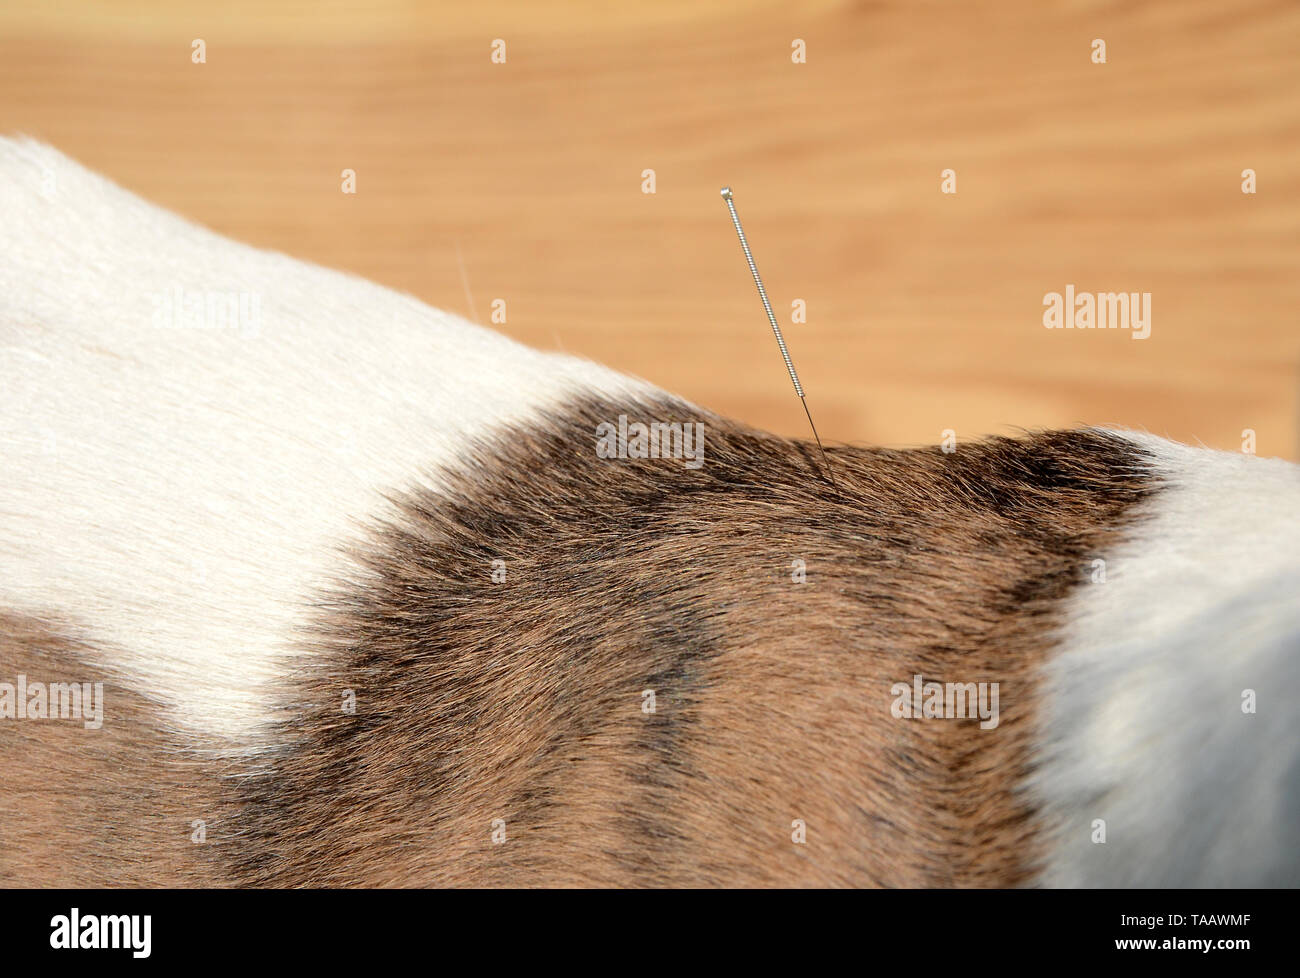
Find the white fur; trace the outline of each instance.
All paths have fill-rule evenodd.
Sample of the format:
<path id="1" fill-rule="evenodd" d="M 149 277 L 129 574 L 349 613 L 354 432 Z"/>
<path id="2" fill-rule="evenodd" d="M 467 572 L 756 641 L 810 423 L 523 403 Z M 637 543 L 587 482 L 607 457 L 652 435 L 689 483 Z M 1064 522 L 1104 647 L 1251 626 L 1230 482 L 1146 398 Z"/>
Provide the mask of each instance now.
<path id="1" fill-rule="evenodd" d="M 0 607 L 38 615 L 67 614 L 88 640 L 117 650 L 112 664 L 171 707 L 173 721 L 226 739 L 232 747 L 258 747 L 270 711 L 263 685 L 283 668 L 314 595 L 340 573 L 339 544 L 355 535 L 357 521 L 382 512 L 382 491 L 407 487 L 420 473 L 435 484 L 440 466 L 465 460 L 472 437 L 494 423 L 518 421 L 580 389 L 636 390 L 637 383 L 584 361 L 536 352 L 405 296 L 353 277 L 243 246 L 168 214 L 38 143 L 0 139 L 0 452 Z M 164 328 L 154 324 L 155 296 L 179 287 L 189 293 L 242 292 L 260 296 L 259 330 Z"/>
<path id="2" fill-rule="evenodd" d="M 1155 458 L 1156 473 L 1166 483 L 1124 545 L 1106 555 L 1106 583 L 1084 585 L 1070 598 L 1062 648 L 1049 667 L 1042 767 L 1032 787 L 1057 829 L 1043 883 L 1054 886 L 1211 886 L 1294 885 L 1300 877 L 1300 739 L 1296 718 L 1300 694 L 1300 467 L 1281 461 L 1191 448 L 1146 435 L 1127 435 Z M 1242 713 L 1242 694 L 1247 688 L 1257 691 L 1257 714 Z M 1093 820 L 1105 820 L 1106 844 L 1093 843 Z"/>

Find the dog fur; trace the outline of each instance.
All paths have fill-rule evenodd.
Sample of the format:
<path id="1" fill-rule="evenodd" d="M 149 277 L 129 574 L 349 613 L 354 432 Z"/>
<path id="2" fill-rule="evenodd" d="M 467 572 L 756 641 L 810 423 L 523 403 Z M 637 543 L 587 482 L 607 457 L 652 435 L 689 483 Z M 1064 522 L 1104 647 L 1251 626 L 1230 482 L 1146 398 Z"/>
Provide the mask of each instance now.
<path id="1" fill-rule="evenodd" d="M 43 146 L 0 139 L 0 446 L 0 679 L 105 680 L 108 707 L 102 731 L 54 720 L 0 719 L 0 883 L 11 885 L 522 886 L 831 885 L 923 886 L 1295 884 L 1297 740 L 1289 692 L 1296 689 L 1299 469 L 1285 463 L 1185 448 L 1148 436 L 1088 429 L 909 451 L 830 447 L 831 487 L 810 445 L 763 434 L 584 361 L 539 353 L 371 284 L 231 243 L 144 203 Z M 919 674 L 938 681 L 1000 683 L 1001 722 L 893 717 L 890 688 Z M 599 458 L 595 431 L 620 417 L 702 424 L 707 461 L 695 470 L 672 458 Z M 256 324 L 195 327 L 158 317 L 168 296 L 256 295 Z M 1245 689 L 1259 693 L 1258 712 L 1242 712 Z"/>

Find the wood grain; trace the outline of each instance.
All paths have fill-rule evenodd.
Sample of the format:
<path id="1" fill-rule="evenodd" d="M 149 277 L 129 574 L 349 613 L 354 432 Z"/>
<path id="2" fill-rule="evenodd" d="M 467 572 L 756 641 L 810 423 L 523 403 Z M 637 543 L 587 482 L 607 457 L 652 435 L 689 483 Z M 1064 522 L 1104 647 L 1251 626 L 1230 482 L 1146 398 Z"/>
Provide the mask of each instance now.
<path id="1" fill-rule="evenodd" d="M 1300 409 L 1299 236 L 1300 5 L 1284 2 L 1175 0 L 1146 3 L 747 3 L 620 5 L 541 3 L 29 3 L 0 6 L 0 131 L 40 137 L 145 196 L 238 239 L 358 273 L 482 321 L 495 297 L 507 301 L 504 331 L 524 342 L 602 360 L 714 409 L 788 435 L 806 430 L 717 190 L 730 183 L 778 314 L 788 323 L 792 299 L 806 300 L 809 321 L 785 329 L 820 429 L 829 440 L 898 445 L 1044 426 L 1115 422 L 1235 451 L 1252 428 L 1261 454 L 1298 458 Z M 1138 342 L 1125 331 L 1047 331 L 1041 324 L 1043 296 L 1073 282 L 1080 290 L 1152 292 L 1152 337 Z M 340 193 L 342 169 L 358 171 L 358 193 Z M 956 170 L 958 193 L 940 193 L 942 169 Z M 1107 41 L 1107 64 L 1090 62 L 1092 39 Z M 1243 169 L 1258 172 L 1258 194 L 1241 193 Z M 206 40 L 207 63 L 191 63 L 192 39 Z M 791 63 L 793 39 L 807 42 L 807 64 Z M 506 64 L 490 62 L 494 38 L 506 40 Z M 656 170 L 657 193 L 641 193 L 644 168 Z"/>

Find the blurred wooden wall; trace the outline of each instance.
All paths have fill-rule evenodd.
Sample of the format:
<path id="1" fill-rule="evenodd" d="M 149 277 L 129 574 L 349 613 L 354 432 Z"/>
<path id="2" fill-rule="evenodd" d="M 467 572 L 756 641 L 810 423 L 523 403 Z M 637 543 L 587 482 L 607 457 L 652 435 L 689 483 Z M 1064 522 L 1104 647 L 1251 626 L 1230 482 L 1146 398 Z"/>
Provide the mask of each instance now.
<path id="1" fill-rule="evenodd" d="M 508 335 L 607 362 L 712 408 L 789 435 L 805 427 L 717 190 L 730 183 L 779 316 L 788 324 L 793 299 L 806 301 L 808 322 L 785 329 L 820 429 L 829 439 L 899 445 L 1041 426 L 1115 422 L 1238 451 L 1243 428 L 1256 430 L 1259 454 L 1298 457 L 1300 406 L 1300 4 L 1273 0 L 1116 2 L 748 2 L 617 4 L 539 2 L 27 2 L 0 4 L 0 131 L 43 138 L 140 194 L 236 238 L 357 273 L 483 321 L 494 298 L 506 299 Z M 1080 290 L 1152 292 L 1152 337 L 1135 342 L 1126 331 L 1047 331 L 1041 324 L 1043 296 L 1073 282 Z M 344 167 L 358 172 L 356 196 L 339 192 Z M 1243 169 L 1258 172 L 1258 194 L 1241 193 Z M 944 168 L 957 172 L 957 194 L 939 192 Z M 1105 39 L 1108 63 L 1091 63 L 1092 39 Z M 191 63 L 193 39 L 205 40 L 206 64 Z M 645 168 L 656 170 L 657 193 L 641 192 Z M 806 42 L 807 63 L 792 63 L 793 40 Z M 506 41 L 506 63 L 490 60 L 495 38 Z"/>

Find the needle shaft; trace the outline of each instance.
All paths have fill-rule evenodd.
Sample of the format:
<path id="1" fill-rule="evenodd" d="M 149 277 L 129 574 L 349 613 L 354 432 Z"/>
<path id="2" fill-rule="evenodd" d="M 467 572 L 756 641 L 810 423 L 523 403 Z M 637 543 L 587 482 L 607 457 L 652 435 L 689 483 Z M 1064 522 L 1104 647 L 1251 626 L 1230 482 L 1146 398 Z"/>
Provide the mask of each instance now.
<path id="1" fill-rule="evenodd" d="M 823 460 L 828 480 L 835 485 L 831 472 L 829 461 L 812 419 L 805 395 L 754 260 L 735 206 L 732 191 L 728 186 L 721 190 L 721 195 L 726 203 L 748 265 L 795 390 L 802 403 Z"/>

